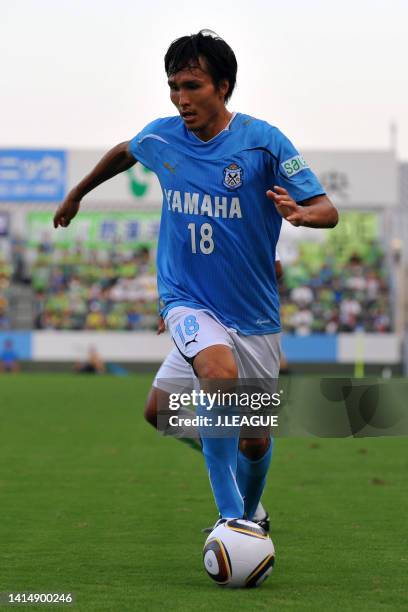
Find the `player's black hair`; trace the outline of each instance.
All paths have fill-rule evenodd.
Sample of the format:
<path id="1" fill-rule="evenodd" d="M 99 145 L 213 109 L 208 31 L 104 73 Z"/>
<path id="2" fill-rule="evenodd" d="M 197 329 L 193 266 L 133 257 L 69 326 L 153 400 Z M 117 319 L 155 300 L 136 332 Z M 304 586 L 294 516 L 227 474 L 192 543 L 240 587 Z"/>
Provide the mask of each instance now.
<path id="1" fill-rule="evenodd" d="M 229 88 L 224 100 L 227 102 L 231 96 L 235 87 L 237 70 L 237 61 L 234 53 L 230 46 L 221 38 L 213 32 L 208 30 L 201 30 L 196 34 L 181 37 L 173 41 L 166 52 L 164 60 L 166 75 L 170 76 L 188 67 L 195 67 L 199 66 L 199 57 L 201 56 L 205 59 L 209 73 L 215 86 L 218 87 L 223 79 L 229 81 Z"/>

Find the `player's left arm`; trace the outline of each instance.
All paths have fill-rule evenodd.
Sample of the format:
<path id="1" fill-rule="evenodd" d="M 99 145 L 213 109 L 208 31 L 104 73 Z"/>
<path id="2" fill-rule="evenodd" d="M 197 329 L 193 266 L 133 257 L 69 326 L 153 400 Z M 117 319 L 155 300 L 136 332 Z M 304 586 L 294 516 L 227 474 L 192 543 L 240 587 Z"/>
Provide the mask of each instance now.
<path id="1" fill-rule="evenodd" d="M 303 226 L 313 228 L 332 228 L 336 226 L 339 218 L 338 211 L 329 198 L 324 194 L 315 196 L 304 200 L 298 203 L 291 197 L 285 188 L 279 186 L 275 186 L 266 192 L 267 197 L 273 201 L 279 214 L 294 226 Z"/>

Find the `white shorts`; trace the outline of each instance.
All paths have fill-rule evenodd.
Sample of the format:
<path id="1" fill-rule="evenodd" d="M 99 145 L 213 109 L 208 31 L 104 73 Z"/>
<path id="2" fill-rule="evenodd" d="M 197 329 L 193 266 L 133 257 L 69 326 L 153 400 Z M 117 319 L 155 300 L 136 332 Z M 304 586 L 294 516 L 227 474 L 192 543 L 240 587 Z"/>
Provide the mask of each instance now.
<path id="1" fill-rule="evenodd" d="M 161 366 L 153 382 L 153 386 L 169 391 L 168 383 L 177 378 L 193 381 L 196 388 L 198 382 L 191 365 L 193 358 L 201 351 L 210 346 L 219 344 L 228 346 L 232 351 L 238 367 L 238 378 L 277 379 L 279 374 L 280 356 L 280 333 L 248 336 L 242 335 L 234 329 L 226 327 L 220 322 L 208 310 L 201 310 L 185 307 L 175 307 L 169 311 L 165 322 L 177 347 L 170 352 Z"/>

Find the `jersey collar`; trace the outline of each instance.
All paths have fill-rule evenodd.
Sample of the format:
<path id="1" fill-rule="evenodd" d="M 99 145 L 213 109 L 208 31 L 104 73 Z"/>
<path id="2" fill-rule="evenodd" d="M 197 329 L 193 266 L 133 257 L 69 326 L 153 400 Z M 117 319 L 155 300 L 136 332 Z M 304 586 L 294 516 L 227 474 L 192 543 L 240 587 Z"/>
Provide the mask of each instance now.
<path id="1" fill-rule="evenodd" d="M 208 141 L 204 141 L 199 138 L 192 132 L 186 128 L 185 128 L 189 136 L 195 141 L 200 144 L 205 145 L 212 143 L 217 139 L 219 139 L 222 134 L 229 131 L 232 123 L 234 120 L 237 114 L 237 112 L 233 112 L 230 120 L 226 126 L 212 138 Z"/>

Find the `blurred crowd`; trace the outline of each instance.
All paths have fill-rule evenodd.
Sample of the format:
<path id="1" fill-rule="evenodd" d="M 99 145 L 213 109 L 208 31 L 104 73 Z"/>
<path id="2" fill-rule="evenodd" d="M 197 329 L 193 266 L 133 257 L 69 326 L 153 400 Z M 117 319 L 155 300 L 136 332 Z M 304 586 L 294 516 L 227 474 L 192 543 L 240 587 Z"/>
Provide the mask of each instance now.
<path id="1" fill-rule="evenodd" d="M 314 333 L 334 334 L 340 332 L 390 332 L 392 326 L 390 296 L 386 269 L 383 255 L 377 244 L 373 243 L 372 247 L 366 256 L 354 254 L 342 265 L 329 256 L 319 269 L 312 271 L 299 259 L 297 263 L 285 269 L 282 285 L 280 289 L 282 326 L 285 331 L 303 335 Z"/>
<path id="2" fill-rule="evenodd" d="M 5 256 L 0 253 L 0 330 L 10 328 L 9 307 L 9 293 L 10 285 L 13 273 L 13 269 L 12 265 Z"/>
<path id="3" fill-rule="evenodd" d="M 14 259 L 9 261 L 0 254 L 0 329 L 10 329 L 8 293 L 12 277 L 32 286 L 34 298 L 33 328 L 67 330 L 126 330 L 157 329 L 157 301 L 155 253 L 146 246 L 130 252 L 85 250 L 79 244 L 71 250 L 56 249 L 52 243 L 45 241 L 35 249 L 31 249 L 23 266 L 19 257 L 17 271 Z M 328 256 L 321 266 L 311 268 L 308 260 L 300 255 L 297 261 L 285 267 L 280 289 L 282 325 L 285 331 L 297 334 L 351 332 L 357 331 L 374 332 L 387 332 L 392 330 L 390 295 L 383 253 L 377 243 L 373 243 L 365 256 L 355 254 L 341 264 L 333 257 Z"/>
<path id="4" fill-rule="evenodd" d="M 51 248 L 41 244 L 30 267 L 31 284 L 35 292 L 35 316 L 34 327 L 38 329 L 107 330 L 125 330 L 148 329 L 155 327 L 157 319 L 157 296 L 155 267 L 148 247 L 142 247 L 135 252 L 123 253 L 112 251 L 84 251 L 78 246 L 73 252 L 57 251 L 53 252 Z"/>

